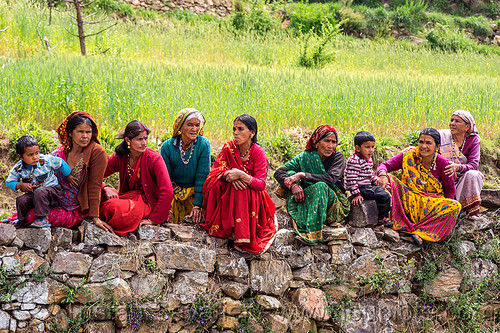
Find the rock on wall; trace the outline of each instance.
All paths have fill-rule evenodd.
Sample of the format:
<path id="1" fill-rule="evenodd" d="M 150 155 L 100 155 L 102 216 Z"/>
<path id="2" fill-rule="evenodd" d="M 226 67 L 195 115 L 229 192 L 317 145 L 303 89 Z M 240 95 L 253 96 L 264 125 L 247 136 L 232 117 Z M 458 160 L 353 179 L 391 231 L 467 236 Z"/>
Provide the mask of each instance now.
<path id="1" fill-rule="evenodd" d="M 224 17 L 230 15 L 232 11 L 232 1 L 228 0 L 174 0 L 170 1 L 164 0 L 120 0 L 129 4 L 134 8 L 155 10 L 161 12 L 166 12 L 177 9 L 184 10 L 188 10 L 198 14 L 205 13 L 220 17 Z"/>
<path id="2" fill-rule="evenodd" d="M 212 238 L 198 226 L 185 221 L 182 225 L 146 226 L 123 239 L 86 222 L 76 230 L 60 228 L 29 228 L 16 230 L 12 225 L 0 224 L 0 333 L 21 332 L 111 332 L 160 332 L 185 333 L 203 331 L 195 325 L 201 322 L 213 332 L 224 331 L 264 332 L 264 328 L 278 333 L 335 332 L 340 328 L 348 333 L 362 327 L 370 332 L 421 332 L 421 322 L 443 331 L 451 321 L 448 314 L 429 312 L 417 298 L 426 290 L 432 297 L 443 300 L 468 291 L 463 272 L 444 263 L 437 269 L 441 272 L 420 287 L 415 281 L 415 274 L 422 265 L 425 252 L 405 236 L 385 227 L 370 228 L 367 217 L 377 213 L 368 201 L 356 207 L 345 225 L 326 226 L 324 232 L 325 242 L 310 246 L 297 240 L 292 230 L 282 227 L 289 224 L 289 216 L 280 210 L 278 218 L 281 227 L 271 248 L 262 256 L 243 254 L 233 249 L 230 240 Z M 460 222 L 455 231 L 460 235 L 457 249 L 470 267 L 468 274 L 473 286 L 499 277 L 498 256 L 472 256 L 478 250 L 493 243 L 473 243 L 482 235 L 491 236 L 499 232 L 498 214 Z M 484 319 L 499 314 L 500 304 L 497 300 L 483 304 Z M 196 316 L 193 324 L 188 321 Z"/>

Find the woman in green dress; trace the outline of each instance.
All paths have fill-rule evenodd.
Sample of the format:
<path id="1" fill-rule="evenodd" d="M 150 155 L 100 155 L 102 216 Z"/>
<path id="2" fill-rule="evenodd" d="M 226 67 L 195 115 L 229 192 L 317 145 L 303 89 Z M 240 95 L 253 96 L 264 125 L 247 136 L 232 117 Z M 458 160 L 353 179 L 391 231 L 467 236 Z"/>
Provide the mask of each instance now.
<path id="1" fill-rule="evenodd" d="M 337 151 L 338 135 L 334 127 L 329 125 L 322 125 L 317 127 L 308 141 L 304 151 L 275 171 L 274 176 L 280 185 L 277 194 L 286 200 L 288 211 L 292 218 L 294 231 L 300 238 L 309 243 L 317 243 L 323 240 L 323 228 L 324 224 L 339 222 L 349 214 L 350 206 L 343 185 L 344 157 L 342 153 Z"/>

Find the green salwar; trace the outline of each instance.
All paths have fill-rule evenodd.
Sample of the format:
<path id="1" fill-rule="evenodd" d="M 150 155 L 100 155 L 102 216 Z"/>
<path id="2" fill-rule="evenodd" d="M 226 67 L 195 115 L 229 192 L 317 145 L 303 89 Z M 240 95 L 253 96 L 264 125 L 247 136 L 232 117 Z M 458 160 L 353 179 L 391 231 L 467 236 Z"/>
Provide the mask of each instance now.
<path id="1" fill-rule="evenodd" d="M 323 182 L 311 183 L 302 179 L 298 184 L 304 189 L 305 202 L 295 202 L 293 194 L 289 191 L 286 200 L 288 212 L 291 216 L 293 220 L 293 227 L 296 234 L 309 243 L 315 243 L 323 241 L 323 227 L 325 223 L 339 222 L 349 214 L 350 208 L 350 204 L 346 195 L 341 192 L 335 185 L 329 186 Z M 304 151 L 288 162 L 283 167 L 287 169 L 287 174 L 290 176 L 299 172 L 304 172 L 314 174 L 325 174 L 326 171 L 317 151 Z"/>

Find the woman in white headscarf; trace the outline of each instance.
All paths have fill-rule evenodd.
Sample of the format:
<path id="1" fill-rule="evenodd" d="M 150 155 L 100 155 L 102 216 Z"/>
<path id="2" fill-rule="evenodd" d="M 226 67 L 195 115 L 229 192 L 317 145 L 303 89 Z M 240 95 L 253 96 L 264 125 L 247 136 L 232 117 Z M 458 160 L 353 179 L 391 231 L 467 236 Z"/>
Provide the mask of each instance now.
<path id="1" fill-rule="evenodd" d="M 462 110 L 457 110 L 452 115 L 449 124 L 449 129 L 440 130 L 441 141 L 440 154 L 449 160 L 450 164 L 445 169 L 445 174 L 454 176 L 456 189 L 456 200 L 462 204 L 462 208 L 467 214 L 468 218 L 480 212 L 481 199 L 480 196 L 481 190 L 484 184 L 484 176 L 478 169 L 480 158 L 480 137 L 473 117 L 470 112 Z"/>

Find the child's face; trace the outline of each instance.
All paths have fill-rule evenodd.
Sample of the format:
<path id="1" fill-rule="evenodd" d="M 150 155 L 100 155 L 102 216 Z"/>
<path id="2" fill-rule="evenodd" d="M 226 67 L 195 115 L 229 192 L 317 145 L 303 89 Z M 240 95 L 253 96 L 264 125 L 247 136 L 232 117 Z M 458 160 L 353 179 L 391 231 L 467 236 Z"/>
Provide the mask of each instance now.
<path id="1" fill-rule="evenodd" d="M 362 142 L 361 146 L 357 145 L 355 147 L 356 152 L 357 152 L 365 159 L 370 159 L 374 152 L 375 141 L 367 141 L 363 143 Z"/>
<path id="2" fill-rule="evenodd" d="M 18 156 L 25 164 L 34 166 L 38 163 L 39 159 L 39 147 L 40 146 L 37 145 L 33 146 L 24 148 L 24 152 L 22 156 L 18 154 Z"/>

